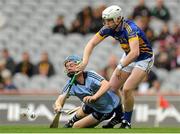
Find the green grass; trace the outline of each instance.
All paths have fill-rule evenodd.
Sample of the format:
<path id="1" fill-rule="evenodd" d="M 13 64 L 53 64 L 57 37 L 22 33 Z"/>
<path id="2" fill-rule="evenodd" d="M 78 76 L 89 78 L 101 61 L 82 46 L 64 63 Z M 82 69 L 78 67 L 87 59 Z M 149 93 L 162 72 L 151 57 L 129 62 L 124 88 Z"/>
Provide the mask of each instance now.
<path id="1" fill-rule="evenodd" d="M 135 128 L 127 130 L 128 129 L 120 129 L 116 128 L 112 129 L 92 128 L 75 129 L 69 128 L 63 128 L 51 129 L 47 126 L 40 126 L 20 125 L 14 126 L 10 125 L 12 126 L 0 126 L 0 133 L 110 133 L 108 134 L 115 133 L 180 133 L 180 128 Z"/>

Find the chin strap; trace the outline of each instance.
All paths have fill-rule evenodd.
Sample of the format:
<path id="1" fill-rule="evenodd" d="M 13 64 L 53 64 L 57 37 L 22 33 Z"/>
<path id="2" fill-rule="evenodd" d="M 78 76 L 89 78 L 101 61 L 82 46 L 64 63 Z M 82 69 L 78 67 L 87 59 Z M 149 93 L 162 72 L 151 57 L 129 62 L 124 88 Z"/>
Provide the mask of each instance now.
<path id="1" fill-rule="evenodd" d="M 119 28 L 123 26 L 124 22 L 123 24 L 124 18 L 123 16 L 121 19 L 121 20 L 117 26 L 116 25 L 115 31 L 119 31 Z"/>

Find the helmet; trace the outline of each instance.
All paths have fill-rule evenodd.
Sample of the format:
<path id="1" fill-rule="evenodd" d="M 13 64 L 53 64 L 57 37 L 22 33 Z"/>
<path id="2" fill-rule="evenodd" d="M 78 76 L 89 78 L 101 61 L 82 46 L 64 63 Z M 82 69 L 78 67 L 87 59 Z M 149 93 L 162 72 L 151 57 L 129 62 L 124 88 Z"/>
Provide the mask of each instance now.
<path id="1" fill-rule="evenodd" d="M 77 55 L 73 55 L 66 57 L 66 59 L 64 61 L 64 65 L 68 62 L 73 61 L 73 62 L 78 64 L 79 63 L 82 61 L 82 58 Z"/>
<path id="2" fill-rule="evenodd" d="M 79 64 L 82 60 L 82 58 L 77 55 L 70 55 L 72 56 L 68 56 L 64 61 L 64 65 L 66 66 L 66 63 L 71 61 L 77 64 Z M 68 72 L 67 70 L 65 71 L 68 77 L 72 78 L 76 72 Z"/>
<path id="3" fill-rule="evenodd" d="M 122 10 L 119 6 L 115 5 L 114 5 L 107 7 L 102 13 L 102 18 L 105 19 L 117 19 L 117 18 L 122 16 Z"/>

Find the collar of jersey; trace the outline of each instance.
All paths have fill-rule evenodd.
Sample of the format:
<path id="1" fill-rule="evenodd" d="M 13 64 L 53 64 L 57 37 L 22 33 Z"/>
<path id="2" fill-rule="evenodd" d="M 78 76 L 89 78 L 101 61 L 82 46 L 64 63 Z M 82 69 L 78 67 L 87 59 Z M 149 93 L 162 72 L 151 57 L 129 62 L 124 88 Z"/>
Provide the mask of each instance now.
<path id="1" fill-rule="evenodd" d="M 87 72 L 83 72 L 84 82 L 83 84 L 82 84 L 75 80 L 74 84 L 77 85 L 77 84 L 80 85 L 85 85 L 86 84 Z"/>

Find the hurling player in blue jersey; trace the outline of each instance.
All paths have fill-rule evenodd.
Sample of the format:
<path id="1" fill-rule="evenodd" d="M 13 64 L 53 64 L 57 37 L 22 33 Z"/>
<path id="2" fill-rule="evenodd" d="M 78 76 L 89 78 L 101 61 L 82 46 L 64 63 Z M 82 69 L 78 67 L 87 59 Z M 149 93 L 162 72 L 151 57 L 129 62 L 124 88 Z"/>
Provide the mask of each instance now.
<path id="1" fill-rule="evenodd" d="M 120 118 L 122 117 L 122 106 L 120 105 L 120 101 L 118 96 L 111 90 L 109 90 L 110 86 L 108 81 L 107 81 L 102 77 L 100 75 L 93 71 L 81 71 L 76 77 L 76 79 L 73 85 L 70 90 L 69 95 L 70 96 L 76 96 L 83 102 L 84 102 L 83 106 L 77 111 L 75 115 L 65 126 L 66 127 L 81 128 L 93 127 L 97 125 L 102 121 L 105 120 L 110 119 L 113 115 L 114 114 Z M 81 58 L 80 57 L 76 55 L 72 55 L 67 57 L 64 62 L 64 65 L 68 76 L 71 78 L 74 76 L 77 65 L 81 62 Z M 61 110 L 64 103 L 65 97 L 66 96 L 67 88 L 70 82 L 68 79 L 67 83 L 64 88 L 62 93 L 58 98 L 55 103 L 55 108 L 54 108 L 56 112 Z M 104 92 L 102 96 L 97 98 L 98 94 L 95 93 L 98 91 Z M 93 96 L 93 97 L 89 103 L 89 96 Z"/>
<path id="2" fill-rule="evenodd" d="M 94 48 L 102 41 L 107 37 L 110 36 L 114 38 L 118 41 L 119 41 L 121 48 L 125 51 L 124 55 L 120 61 L 113 74 L 110 80 L 110 84 L 113 90 L 114 90 L 119 93 L 119 88 L 122 88 L 123 93 L 124 105 L 124 120 L 122 121 L 121 128 L 131 128 L 131 119 L 133 110 L 134 102 L 134 98 L 133 91 L 148 73 L 152 67 L 154 59 L 153 55 L 153 51 L 151 46 L 143 31 L 135 24 L 132 20 L 126 19 L 122 16 L 122 10 L 119 6 L 113 5 L 114 6 L 107 7 L 102 13 L 102 17 L 104 26 L 103 26 L 97 34 L 92 37 L 92 38 L 87 44 L 84 50 L 83 57 L 83 61 L 78 66 L 76 71 L 80 71 L 84 70 L 88 63 L 91 54 Z M 99 93 L 97 94 L 101 95 L 104 93 Z M 88 99 L 91 100 L 91 98 Z"/>

